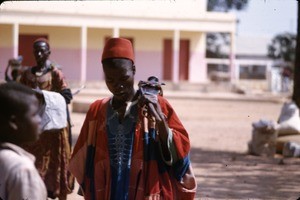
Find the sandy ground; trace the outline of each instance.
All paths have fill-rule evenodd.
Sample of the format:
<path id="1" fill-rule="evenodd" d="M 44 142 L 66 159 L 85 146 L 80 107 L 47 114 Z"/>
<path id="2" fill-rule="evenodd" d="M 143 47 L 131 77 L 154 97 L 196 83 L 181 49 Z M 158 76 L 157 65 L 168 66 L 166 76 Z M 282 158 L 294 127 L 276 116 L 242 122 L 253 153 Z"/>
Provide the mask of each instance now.
<path id="1" fill-rule="evenodd" d="M 247 143 L 251 137 L 251 123 L 260 119 L 266 119 L 276 121 L 279 115 L 282 103 L 249 102 L 218 100 L 183 100 L 169 99 L 190 135 L 191 145 L 192 143 L 191 155 L 192 165 L 198 182 L 197 199 L 296 199 L 300 197 L 300 159 L 293 158 L 283 159 L 278 154 L 273 158 L 269 158 L 247 155 Z M 72 113 L 74 140 L 75 142 L 84 119 L 85 115 L 81 113 Z M 74 192 L 67 197 L 72 200 L 83 199 Z"/>

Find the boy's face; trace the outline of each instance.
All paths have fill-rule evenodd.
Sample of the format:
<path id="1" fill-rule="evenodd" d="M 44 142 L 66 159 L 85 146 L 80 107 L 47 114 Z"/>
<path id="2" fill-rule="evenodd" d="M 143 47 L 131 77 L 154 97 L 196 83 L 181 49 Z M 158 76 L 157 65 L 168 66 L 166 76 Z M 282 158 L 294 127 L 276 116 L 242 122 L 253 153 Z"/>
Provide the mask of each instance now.
<path id="1" fill-rule="evenodd" d="M 39 137 L 39 135 L 41 131 L 40 122 L 41 124 L 41 118 L 38 111 L 39 111 L 39 104 L 38 100 L 34 95 L 30 95 L 26 101 L 28 102 L 28 108 L 27 112 L 19 115 L 17 120 L 19 133 L 18 134 L 20 143 L 28 143 L 35 142 Z"/>
<path id="2" fill-rule="evenodd" d="M 135 71 L 134 66 L 133 66 L 131 61 L 124 59 L 124 62 L 120 62 L 114 63 L 110 65 L 103 65 L 103 69 L 105 76 L 105 81 L 108 88 L 113 95 L 115 100 L 122 102 L 129 101 L 133 98 L 134 94 L 134 77 Z"/>
<path id="3" fill-rule="evenodd" d="M 40 41 L 42 42 L 38 42 L 34 44 L 34 51 L 33 51 L 35 59 L 38 65 L 39 64 L 44 64 L 47 60 L 50 54 L 50 51 L 48 46 L 47 43 Z"/>

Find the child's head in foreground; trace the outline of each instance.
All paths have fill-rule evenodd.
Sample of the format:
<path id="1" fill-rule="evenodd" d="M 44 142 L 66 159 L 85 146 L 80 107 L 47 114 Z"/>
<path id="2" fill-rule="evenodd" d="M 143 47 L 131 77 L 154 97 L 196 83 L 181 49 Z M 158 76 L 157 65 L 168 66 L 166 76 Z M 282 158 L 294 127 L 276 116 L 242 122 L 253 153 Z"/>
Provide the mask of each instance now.
<path id="1" fill-rule="evenodd" d="M 18 83 L 12 82 L 8 83 L 4 83 L 0 84 L 0 143 L 9 142 L 17 145 L 35 142 L 38 138 L 40 131 L 40 126 L 41 118 L 39 114 L 39 103 L 35 92 L 30 88 Z"/>

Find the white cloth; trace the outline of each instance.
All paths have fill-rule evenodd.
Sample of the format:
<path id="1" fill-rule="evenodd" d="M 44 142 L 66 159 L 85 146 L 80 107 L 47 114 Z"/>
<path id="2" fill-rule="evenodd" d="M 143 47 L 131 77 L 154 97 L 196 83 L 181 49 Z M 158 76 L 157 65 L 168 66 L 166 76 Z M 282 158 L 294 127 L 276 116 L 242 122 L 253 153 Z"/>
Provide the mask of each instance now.
<path id="1" fill-rule="evenodd" d="M 43 131 L 47 130 L 60 129 L 67 127 L 67 115 L 66 111 L 67 107 L 65 100 L 62 95 L 56 92 L 42 90 L 46 105 L 44 113 L 42 115 L 42 120 L 41 124 L 42 130 Z"/>
<path id="2" fill-rule="evenodd" d="M 279 125 L 277 129 L 279 137 L 280 136 L 287 135 L 291 135 L 300 134 L 300 124 L 299 109 L 293 100 L 288 102 L 285 102 L 281 110 L 280 116 L 278 121 Z"/>
<path id="3" fill-rule="evenodd" d="M 27 152 L 20 147 L 10 143 L 2 143 L 0 146 L 0 195 L 0 199 L 7 200 L 27 199 L 34 200 L 43 200 L 47 199 L 47 193 L 46 188 L 43 181 L 40 176 L 34 164 L 35 159 L 33 155 Z"/>
<path id="4" fill-rule="evenodd" d="M 286 157 L 300 157 L 300 144 L 293 142 L 287 142 L 284 144 L 283 151 L 283 156 Z"/>

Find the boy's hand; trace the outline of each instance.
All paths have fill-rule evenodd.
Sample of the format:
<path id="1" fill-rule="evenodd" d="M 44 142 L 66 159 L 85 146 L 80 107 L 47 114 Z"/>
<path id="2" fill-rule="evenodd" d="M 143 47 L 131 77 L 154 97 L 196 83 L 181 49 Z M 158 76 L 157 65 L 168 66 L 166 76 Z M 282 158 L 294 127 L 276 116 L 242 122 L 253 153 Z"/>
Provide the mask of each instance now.
<path id="1" fill-rule="evenodd" d="M 159 104 L 158 101 L 157 95 L 151 94 L 145 94 L 140 97 L 140 103 L 141 105 L 146 107 L 147 114 L 147 118 L 150 120 L 154 120 L 153 119 L 158 122 L 161 122 L 163 120 L 161 116 L 161 109 Z"/>

